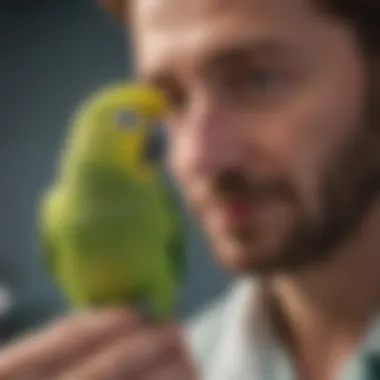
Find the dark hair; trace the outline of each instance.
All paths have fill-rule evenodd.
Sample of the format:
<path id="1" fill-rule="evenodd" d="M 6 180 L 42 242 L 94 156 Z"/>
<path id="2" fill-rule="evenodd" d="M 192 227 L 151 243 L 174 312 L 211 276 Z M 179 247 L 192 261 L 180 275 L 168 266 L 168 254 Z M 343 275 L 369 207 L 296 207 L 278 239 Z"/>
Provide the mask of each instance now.
<path id="1" fill-rule="evenodd" d="M 361 44 L 366 53 L 371 54 L 371 55 L 380 53 L 380 0 L 313 0 L 325 11 L 336 17 L 340 18 L 349 23 L 356 29 Z"/>

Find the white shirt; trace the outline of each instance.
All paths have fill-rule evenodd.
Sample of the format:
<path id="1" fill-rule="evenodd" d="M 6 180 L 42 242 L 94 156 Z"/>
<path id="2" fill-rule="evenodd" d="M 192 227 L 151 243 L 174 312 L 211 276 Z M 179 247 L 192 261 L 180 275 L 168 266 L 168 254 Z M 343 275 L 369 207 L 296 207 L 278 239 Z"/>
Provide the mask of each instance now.
<path id="1" fill-rule="evenodd" d="M 188 341 L 201 375 L 201 380 L 294 380 L 295 376 L 290 360 L 286 352 L 274 335 L 265 313 L 258 305 L 258 284 L 251 280 L 243 279 L 238 281 L 209 308 L 188 324 Z M 380 380 L 380 324 L 377 318 L 370 327 L 367 335 L 357 353 L 345 363 L 337 380 Z M 375 364 L 370 364 L 370 357 L 376 357 Z M 375 375 L 376 365 L 379 372 Z"/>

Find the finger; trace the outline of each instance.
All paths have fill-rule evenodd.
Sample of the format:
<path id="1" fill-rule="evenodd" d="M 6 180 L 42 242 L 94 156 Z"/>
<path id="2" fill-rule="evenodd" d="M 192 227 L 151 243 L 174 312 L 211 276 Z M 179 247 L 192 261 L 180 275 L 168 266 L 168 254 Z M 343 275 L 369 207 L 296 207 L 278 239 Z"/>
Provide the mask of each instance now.
<path id="1" fill-rule="evenodd" d="M 151 376 L 147 377 L 146 380 L 195 380 L 197 379 L 195 373 L 179 365 L 174 365 L 172 366 L 164 369 L 155 373 Z"/>
<path id="2" fill-rule="evenodd" d="M 191 362 L 185 357 L 181 357 L 176 360 L 172 361 L 166 365 L 162 367 L 156 369 L 152 369 L 150 373 L 145 376 L 141 376 L 146 380 L 195 380 L 198 378 L 196 373 L 195 368 Z"/>
<path id="3" fill-rule="evenodd" d="M 67 373 L 58 380 L 98 380 L 121 379 L 127 378 L 130 379 L 138 378 L 146 370 L 156 365 L 176 357 L 181 349 L 182 342 L 178 339 L 178 327 L 167 326 L 169 327 L 151 327 L 142 332 L 134 334 L 123 340 L 114 344 L 109 348 L 97 354 L 91 359 L 74 370 Z"/>
<path id="4" fill-rule="evenodd" d="M 136 314 L 128 310 L 106 310 L 93 313 L 79 313 L 72 317 L 63 319 L 47 331 L 42 331 L 33 337 L 17 342 L 10 348 L 5 350 L 0 355 L 0 378 L 11 379 L 19 377 L 21 378 L 28 373 L 30 377 L 38 374 L 42 374 L 47 371 L 50 372 L 59 368 L 67 366 L 70 361 L 75 360 L 89 351 L 94 350 L 106 340 L 112 340 L 124 330 L 130 328 L 138 323 L 139 319 Z"/>

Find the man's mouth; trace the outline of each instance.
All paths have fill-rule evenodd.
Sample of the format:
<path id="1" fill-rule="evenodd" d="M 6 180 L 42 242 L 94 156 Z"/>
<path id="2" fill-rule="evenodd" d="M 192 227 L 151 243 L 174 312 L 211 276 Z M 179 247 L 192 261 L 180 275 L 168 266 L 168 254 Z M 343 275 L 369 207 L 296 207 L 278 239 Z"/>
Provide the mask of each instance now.
<path id="1" fill-rule="evenodd" d="M 219 203 L 213 206 L 209 211 L 209 218 L 211 224 L 221 230 L 227 231 L 230 230 L 242 229 L 246 228 L 253 223 L 259 223 L 265 215 L 271 203 L 267 200 L 261 199 L 256 200 L 231 200 Z"/>

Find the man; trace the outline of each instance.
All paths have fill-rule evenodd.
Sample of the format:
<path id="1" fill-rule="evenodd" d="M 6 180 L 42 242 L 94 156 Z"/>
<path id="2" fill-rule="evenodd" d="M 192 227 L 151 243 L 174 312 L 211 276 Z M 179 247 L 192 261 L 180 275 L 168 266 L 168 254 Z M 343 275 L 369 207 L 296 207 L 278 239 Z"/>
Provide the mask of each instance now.
<path id="1" fill-rule="evenodd" d="M 22 379 L 53 379 L 88 380 L 129 379 L 152 380 L 169 379 L 244 380 L 254 379 L 351 380 L 379 379 L 380 327 L 376 322 L 380 307 L 380 215 L 379 182 L 380 156 L 378 98 L 378 43 L 380 35 L 380 5 L 370 0 L 343 2 L 332 0 L 191 0 L 132 0 L 131 8 L 123 10 L 133 31 L 138 72 L 142 79 L 154 83 L 166 94 L 171 106 L 167 121 L 170 144 L 169 163 L 186 199 L 205 230 L 221 265 L 241 278 L 229 293 L 188 327 L 188 340 L 182 338 L 181 328 L 174 326 L 149 326 L 131 311 L 110 310 L 99 314 L 74 316 L 35 337 L 5 349 L 0 357 L 0 378 L 5 380 Z"/>

